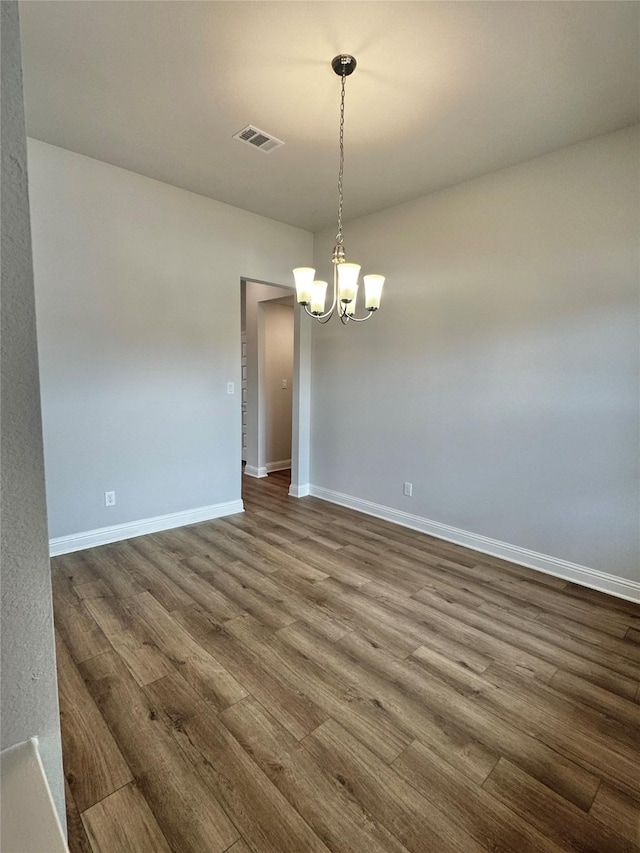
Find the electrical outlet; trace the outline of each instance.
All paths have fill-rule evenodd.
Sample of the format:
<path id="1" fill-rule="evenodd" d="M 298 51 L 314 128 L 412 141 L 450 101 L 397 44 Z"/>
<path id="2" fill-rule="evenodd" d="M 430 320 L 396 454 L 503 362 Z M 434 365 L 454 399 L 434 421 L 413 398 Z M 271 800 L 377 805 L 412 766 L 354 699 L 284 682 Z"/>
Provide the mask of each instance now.
<path id="1" fill-rule="evenodd" d="M 281 384 L 281 388 L 285 390 L 287 389 L 288 385 L 288 383 L 287 379 L 282 379 Z"/>
<path id="2" fill-rule="evenodd" d="M 404 481 L 403 486 L 403 495 L 409 497 L 413 496 L 412 495 L 412 483 Z"/>
<path id="3" fill-rule="evenodd" d="M 230 395 L 234 395 L 235 393 L 235 383 L 233 382 L 228 382 L 227 385 L 227 394 Z"/>
<path id="4" fill-rule="evenodd" d="M 104 493 L 105 501 L 105 506 L 108 507 L 116 505 L 116 496 L 115 491 L 107 491 Z"/>

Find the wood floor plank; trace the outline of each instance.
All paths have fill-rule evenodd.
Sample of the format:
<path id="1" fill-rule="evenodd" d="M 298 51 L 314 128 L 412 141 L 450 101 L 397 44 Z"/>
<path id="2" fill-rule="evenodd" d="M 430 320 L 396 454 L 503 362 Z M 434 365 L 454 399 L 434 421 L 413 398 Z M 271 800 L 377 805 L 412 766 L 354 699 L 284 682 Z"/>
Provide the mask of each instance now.
<path id="1" fill-rule="evenodd" d="M 327 604 L 343 623 L 355 630 L 360 630 L 374 641 L 379 643 L 399 657 L 407 657 L 425 640 L 423 630 L 415 623 L 403 623 L 392 614 L 381 608 L 376 609 L 373 605 L 363 607 L 363 595 L 356 590 L 337 581 L 333 577 L 315 582 L 311 590 L 307 585 L 307 596 L 319 604 Z"/>
<path id="2" fill-rule="evenodd" d="M 340 641 L 339 645 L 348 646 L 381 677 L 385 677 L 444 720 L 454 722 L 466 735 L 469 742 L 477 744 L 493 756 L 508 755 L 521 766 L 565 797 L 583 808 L 589 807 L 599 783 L 599 778 L 572 761 L 560 755 L 535 738 L 531 737 L 526 729 L 517 728 L 485 708 L 478 707 L 468 695 L 466 684 L 461 688 L 449 682 L 446 673 L 456 673 L 457 680 L 465 670 L 423 646 L 420 659 L 430 664 L 431 670 L 426 670 L 410 661 L 398 661 L 385 654 L 383 650 L 373 648 L 365 639 L 353 633 Z M 448 749 L 440 752 L 440 743 L 436 741 L 425 744 L 453 765 L 456 752 Z M 479 782 L 478 776 L 470 774 L 463 764 L 455 765 L 470 778 Z M 424 742 L 424 731 L 420 730 L 415 733 L 416 738 Z"/>
<path id="3" fill-rule="evenodd" d="M 95 621 L 89 614 L 74 592 L 69 579 L 58 575 L 53 599 L 54 619 L 55 626 L 65 643 L 73 659 L 77 663 L 110 650 L 111 646 Z"/>
<path id="4" fill-rule="evenodd" d="M 135 785 L 130 783 L 82 813 L 82 820 L 91 844 L 93 853 L 128 853 L 132 851 L 153 851 L 153 853 L 172 853 L 165 837 L 157 823 L 154 816 L 140 791 Z"/>
<path id="5" fill-rule="evenodd" d="M 486 631 L 484 621 L 483 628 L 471 623 L 476 619 L 470 614 L 476 612 L 450 604 L 438 596 L 434 596 L 423 589 L 410 599 L 390 592 L 385 586 L 368 584 L 359 591 L 362 596 L 368 597 L 373 601 L 368 607 L 369 613 L 399 625 L 405 635 L 409 636 L 421 645 L 431 642 L 434 631 L 454 642 L 461 642 L 489 659 L 502 661 L 510 665 L 527 669 L 535 676 L 547 680 L 555 673 L 556 666 L 494 634 Z M 356 593 L 343 593 L 342 597 L 348 594 L 351 601 L 356 604 Z M 366 599 L 358 601 L 360 608 L 367 608 Z M 331 582 L 325 581 L 325 586 Z"/>
<path id="6" fill-rule="evenodd" d="M 558 647 L 544 636 L 552 629 L 546 629 L 523 615 L 518 616 L 491 605 L 484 605 L 475 612 L 450 603 L 423 590 L 413 597 L 429 607 L 429 619 L 443 630 L 455 620 L 456 629 L 460 624 L 467 626 L 462 630 L 474 636 L 478 646 L 494 656 L 495 660 L 515 666 L 524 671 L 529 670 L 538 677 L 548 680 L 560 665 L 569 670 L 622 695 L 631 695 L 637 684 L 630 675 L 613 671 L 599 661 L 609 662 L 596 648 L 585 644 L 577 647 L 582 654 L 565 647 L 574 645 L 574 641 L 564 638 L 564 647 Z M 629 673 L 636 672 L 631 661 L 623 662 L 619 660 L 617 666 Z M 434 610 L 442 615 L 436 617 Z"/>
<path id="7" fill-rule="evenodd" d="M 69 853 L 93 853 L 92 848 L 86 833 L 78 808 L 67 780 L 65 779 L 65 802 L 67 833 L 67 841 L 69 849 Z"/>
<path id="8" fill-rule="evenodd" d="M 51 567 L 52 587 L 57 588 L 59 584 L 65 587 L 98 580 L 99 576 L 94 563 L 86 558 L 87 551 L 79 551 L 53 557 L 50 562 Z"/>
<path id="9" fill-rule="evenodd" d="M 252 852 L 243 839 L 240 839 L 232 845 L 225 853 L 252 853 Z"/>
<path id="10" fill-rule="evenodd" d="M 97 548 L 86 550 L 85 559 L 95 567 L 97 573 L 102 581 L 112 592 L 117 598 L 124 598 L 143 592 L 144 588 L 138 580 L 131 574 L 127 561 L 128 542 L 118 542 Z"/>
<path id="11" fill-rule="evenodd" d="M 233 613 L 221 617 L 214 608 L 204 607 L 207 613 L 218 621 L 234 618 L 245 612 L 249 613 L 263 624 L 276 630 L 296 621 L 296 617 L 292 616 L 281 607 L 276 597 L 271 600 L 258 589 L 252 588 L 234 575 L 232 565 L 242 565 L 239 560 L 229 564 L 225 569 L 221 569 L 205 557 L 200 556 L 187 559 L 180 566 L 200 574 L 202 583 L 215 590 L 233 606 Z"/>
<path id="12" fill-rule="evenodd" d="M 407 850 L 352 797 L 344 786 L 336 786 L 320 769 L 307 750 L 293 738 L 272 718 L 265 712 L 256 700 L 250 698 L 235 705 L 221 714 L 224 724 L 268 777 L 329 848 L 336 853 L 400 853 Z"/>
<path id="13" fill-rule="evenodd" d="M 362 691 L 352 678 L 341 678 L 333 671 L 292 646 L 277 635 L 256 637 L 254 627 L 249 619 L 243 618 L 227 623 L 226 628 L 247 645 L 253 647 L 272 672 L 276 672 L 287 681 L 292 690 L 305 694 L 329 717 L 333 718 L 383 760 L 389 763 L 411 742 L 411 737 L 398 729 L 395 721 L 380 702 L 374 702 L 369 691 Z"/>
<path id="14" fill-rule="evenodd" d="M 596 628 L 591 627 L 583 623 L 579 623 L 553 613 L 542 611 L 536 618 L 539 624 L 548 626 L 571 636 L 579 641 L 585 641 L 597 647 L 610 653 L 613 660 L 618 656 L 628 658 L 638 664 L 640 663 L 640 649 L 626 640 L 615 637 Z"/>
<path id="15" fill-rule="evenodd" d="M 180 673 L 176 672 L 144 687 L 144 691 L 150 702 L 155 707 L 160 707 L 174 728 L 179 728 L 189 719 L 199 714 L 209 713 L 212 709 L 187 682 Z"/>
<path id="16" fill-rule="evenodd" d="M 226 553 L 229 561 L 240 560 L 268 574 L 286 566 L 293 570 L 305 571 L 305 562 L 295 558 L 286 553 L 282 547 L 278 548 L 265 542 L 257 537 L 245 534 L 238 538 L 238 530 L 229 526 L 224 527 L 219 523 L 214 522 L 209 525 L 200 525 L 192 530 L 206 542 L 209 542 L 220 551 Z"/>
<path id="17" fill-rule="evenodd" d="M 471 552 L 463 548 L 455 550 L 447 549 L 443 547 L 446 543 L 427 535 L 421 535 L 414 531 L 401 527 L 390 522 L 380 523 L 371 519 L 364 518 L 358 524 L 366 530 L 373 530 L 383 535 L 385 540 L 395 553 L 419 561 L 425 559 L 432 563 L 449 560 L 458 566 L 476 567 L 481 556 L 478 552 Z"/>
<path id="18" fill-rule="evenodd" d="M 80 600 L 91 600 L 89 599 L 108 597 L 114 594 L 101 578 L 96 581 L 93 581 L 72 586 L 75 593 Z"/>
<path id="19" fill-rule="evenodd" d="M 150 593 L 144 593 L 126 600 L 125 604 L 128 610 L 142 622 L 145 630 L 159 649 L 200 695 L 219 709 L 226 707 L 247 695 L 247 691 L 238 680 L 217 658 L 195 641 L 178 619 L 166 612 Z"/>
<path id="20" fill-rule="evenodd" d="M 497 702 L 509 707 L 511 711 L 525 714 L 530 723 L 534 718 L 541 729 L 552 727 L 557 734 L 559 729 L 569 729 L 568 740 L 575 736 L 590 744 L 590 756 L 602 770 L 608 759 L 603 755 L 603 764 L 596 760 L 595 751 L 601 747 L 605 753 L 614 752 L 633 761 L 640 756 L 640 716 L 636 714 L 636 719 L 621 723 L 611 716 L 582 703 L 577 703 L 556 689 L 554 679 L 548 684 L 533 682 L 499 664 L 494 663 L 479 678 L 489 685 L 488 690 L 496 698 Z M 629 704 L 628 700 L 620 699 L 621 703 Z M 621 698 L 614 694 L 608 694 L 614 698 Z"/>
<path id="21" fill-rule="evenodd" d="M 530 604 L 524 599 L 497 590 L 479 576 L 475 567 L 469 568 L 452 562 L 422 557 L 417 563 L 424 579 L 422 587 L 451 603 L 463 604 L 479 608 L 482 604 L 491 603 L 505 610 L 523 613 L 536 619 L 543 611 L 536 605 Z"/>
<path id="22" fill-rule="evenodd" d="M 636 645 L 640 645 L 640 629 L 636 628 L 630 627 L 627 631 L 624 637 L 625 641 L 633 643 Z"/>
<path id="23" fill-rule="evenodd" d="M 612 693 L 577 676 L 559 669 L 548 684 L 580 705 L 592 708 L 632 729 L 639 731 L 638 738 L 640 744 L 640 713 L 636 705 L 632 700 L 621 697 L 616 693 Z"/>
<path id="24" fill-rule="evenodd" d="M 481 787 L 474 784 L 418 741 L 414 741 L 393 764 L 393 769 L 442 811 L 452 818 L 485 848 L 496 853 L 557 853 L 562 848 L 508 808 Z"/>
<path id="25" fill-rule="evenodd" d="M 583 666 L 578 660 L 582 658 L 592 664 L 592 677 L 599 679 L 604 687 L 613 681 L 617 687 L 619 683 L 637 684 L 640 680 L 640 662 L 635 662 L 624 656 L 612 655 L 610 649 L 603 649 L 596 645 L 592 645 L 585 637 L 580 641 L 570 635 L 534 620 L 501 610 L 492 605 L 488 604 L 478 608 L 481 614 L 486 613 L 491 619 L 499 620 L 500 624 L 517 629 L 528 636 L 522 637 L 519 633 L 513 640 L 524 643 L 551 662 L 556 663 L 561 662 L 566 666 L 569 661 L 573 662 L 576 669 Z M 505 629 L 500 627 L 499 631 L 503 634 Z M 535 641 L 530 639 L 531 634 L 535 637 Z M 617 679 L 620 674 L 624 679 Z"/>
<path id="26" fill-rule="evenodd" d="M 502 579 L 506 576 L 515 580 L 526 580 L 547 588 L 562 590 L 566 585 L 566 581 L 551 575 L 535 572 L 512 563 L 427 535 L 400 527 L 390 522 L 381 523 L 364 517 L 358 523 L 366 528 L 378 530 L 384 529 L 385 537 L 394 542 L 394 546 L 398 553 L 414 558 L 419 558 L 424 555 L 438 559 L 444 563 L 451 563 L 473 569 L 473 578 L 487 580 L 493 578 Z"/>
<path id="27" fill-rule="evenodd" d="M 613 636 L 623 637 L 630 626 L 636 627 L 640 626 L 640 616 L 636 617 L 620 613 L 613 608 L 608 608 L 566 596 L 558 595 L 556 591 L 542 588 L 529 580 L 515 581 L 508 579 L 499 579 L 493 582 L 497 588 L 509 592 L 517 588 L 522 594 L 526 594 L 528 600 L 545 610 L 549 610 L 574 621 L 598 628 L 604 632 L 609 633 Z"/>
<path id="28" fill-rule="evenodd" d="M 299 853 L 304 850 L 313 853 L 327 853 L 328 849 L 261 770 L 215 714 L 206 712 L 192 716 L 184 715 L 172 731 L 174 736 L 199 776 L 213 793 L 249 845 L 262 853 Z M 163 708 L 162 694 L 166 683 L 163 679 L 154 686 L 154 693 L 157 700 L 156 713 Z M 175 691 L 171 687 L 168 703 L 175 713 Z"/>
<path id="29" fill-rule="evenodd" d="M 201 645 L 223 663 L 229 671 L 233 671 L 245 690 L 257 698 L 296 739 L 300 739 L 327 718 L 327 714 L 302 692 L 296 690 L 277 672 L 265 666 L 259 654 L 245 646 L 223 627 L 209 620 L 200 612 L 191 607 L 173 613 L 175 618 Z"/>
<path id="30" fill-rule="evenodd" d="M 133 772 L 136 785 L 142 793 L 170 846 L 185 853 L 200 853 L 204 850 L 222 853 L 238 838 L 239 834 L 173 737 L 164 719 L 160 717 L 146 694 L 136 683 L 115 653 L 108 653 L 82 663 L 82 671 L 93 697 L 115 737 Z"/>
<path id="31" fill-rule="evenodd" d="M 154 642 L 145 638 L 145 634 L 136 628 L 135 630 L 118 632 L 110 635 L 109 640 L 113 648 L 124 662 L 139 685 L 144 685 L 152 682 L 175 671 L 175 666 L 156 646 Z"/>
<path id="32" fill-rule="evenodd" d="M 601 591 L 568 582 L 564 590 L 566 594 L 572 598 L 576 598 L 596 605 L 614 609 L 622 613 L 638 617 L 639 613 L 639 607 L 638 602 L 609 595 Z"/>
<path id="33" fill-rule="evenodd" d="M 106 637 L 125 631 L 132 631 L 138 623 L 120 600 L 113 596 L 101 598 L 84 600 L 84 607 L 96 622 Z"/>
<path id="34" fill-rule="evenodd" d="M 213 586 L 204 579 L 191 567 L 194 563 L 207 561 L 201 553 L 183 558 L 169 556 L 159 551 L 154 557 L 154 565 L 174 583 L 188 595 L 196 605 L 204 609 L 215 618 L 222 621 L 239 616 L 243 609 L 220 588 Z M 209 565 L 213 565 L 209 560 Z"/>
<path id="35" fill-rule="evenodd" d="M 171 662 L 157 647 L 149 636 L 120 601 L 112 597 L 85 600 L 84 605 L 104 632 L 113 648 L 125 663 L 139 685 L 145 685 L 174 671 L 175 667 Z"/>
<path id="36" fill-rule="evenodd" d="M 261 574 L 250 567 L 239 561 L 228 565 L 227 571 L 241 583 L 257 591 L 276 604 L 292 617 L 292 621 L 302 620 L 332 641 L 338 639 L 348 633 L 351 628 L 335 618 L 330 609 L 319 604 L 308 602 L 304 596 L 294 591 L 288 591 L 283 585 L 272 578 Z"/>
<path id="37" fill-rule="evenodd" d="M 257 511 L 248 515 L 246 513 L 229 516 L 226 519 L 231 527 L 247 532 L 253 535 L 263 536 L 264 540 L 278 547 L 284 544 L 294 541 L 298 541 L 307 537 L 308 533 L 299 527 L 299 534 L 280 523 L 280 520 L 270 524 L 268 529 L 260 521 L 257 517 Z"/>
<path id="38" fill-rule="evenodd" d="M 119 556 L 119 565 L 128 571 L 133 579 L 141 586 L 143 590 L 151 594 L 168 611 L 184 606 L 189 606 L 193 604 L 193 599 L 156 567 L 153 560 L 158 550 L 145 543 L 145 537 L 139 537 L 123 543 L 118 543 L 120 547 Z"/>
<path id="39" fill-rule="evenodd" d="M 326 526 L 323 519 L 315 519 L 311 516 L 300 520 L 290 520 L 280 513 L 269 510 L 258 510 L 255 514 L 258 522 L 255 529 L 264 530 L 265 525 L 259 522 L 267 522 L 270 529 L 278 532 L 291 542 L 299 542 L 308 539 L 330 549 L 338 550 L 342 547 L 342 543 L 338 543 L 327 535 Z"/>
<path id="40" fill-rule="evenodd" d="M 501 575 L 535 584 L 545 589 L 550 589 L 562 592 L 566 589 L 567 581 L 563 578 L 542 572 L 533 571 L 528 568 L 482 552 L 478 554 L 479 559 L 477 565 L 478 570 L 485 575 L 490 571 L 498 571 Z M 474 551 L 468 550 L 468 554 L 472 555 Z M 458 547 L 449 543 L 453 549 Z"/>
<path id="41" fill-rule="evenodd" d="M 57 635 L 56 650 L 59 684 L 60 717 L 63 741 L 65 745 L 64 758 L 64 770 L 66 779 L 78 809 L 83 811 L 101 800 L 131 780 L 132 774 L 119 748 L 87 689 L 61 637 Z"/>
<path id="42" fill-rule="evenodd" d="M 566 851 L 580 850 L 584 853 L 637 853 L 637 848 L 626 839 L 557 795 L 505 759 L 501 759 L 482 787 L 499 799 L 529 823 L 552 837 L 554 841 Z"/>
<path id="43" fill-rule="evenodd" d="M 485 853 L 485 848 L 403 779 L 391 768 L 378 759 L 334 721 L 329 720 L 305 738 L 303 744 L 323 770 L 345 788 L 364 809 L 377 816 L 379 821 L 411 852 L 422 853 L 426 850 L 436 850 L 443 853 Z"/>
<path id="44" fill-rule="evenodd" d="M 569 703 L 545 685 L 524 685 L 519 677 L 504 670 L 490 668 L 477 679 L 478 686 L 474 695 L 479 702 L 484 697 L 496 713 L 525 727 L 536 737 L 553 749 L 594 773 L 640 795 L 640 776 L 638 772 L 640 753 L 639 744 L 633 732 L 626 732 L 624 728 L 586 708 L 578 709 L 573 703 Z"/>
<path id="45" fill-rule="evenodd" d="M 155 548 L 158 555 L 177 560 L 188 559 L 193 556 L 205 556 L 209 547 L 187 527 L 182 528 L 175 528 L 155 533 L 145 539 L 149 546 Z"/>
<path id="46" fill-rule="evenodd" d="M 486 777 L 496 762 L 499 754 L 485 747 L 444 715 L 434 712 L 414 697 L 408 696 L 393 680 L 381 677 L 369 667 L 363 665 L 356 655 L 349 655 L 344 649 L 353 649 L 353 633 L 334 645 L 326 643 L 302 626 L 296 625 L 279 632 L 279 636 L 301 652 L 346 680 L 352 680 L 360 695 L 383 711 L 400 735 L 410 742 L 416 737 L 420 737 L 436 750 L 441 750 L 455 766 L 479 784 Z"/>
<path id="47" fill-rule="evenodd" d="M 632 797 L 607 784 L 603 783 L 598 790 L 590 809 L 590 814 L 603 824 L 621 835 L 640 848 L 640 799 Z"/>
<path id="48" fill-rule="evenodd" d="M 435 626 L 428 625 L 424 619 L 424 610 L 409 602 L 400 601 L 401 606 L 409 608 L 410 619 L 418 619 L 420 623 L 420 633 L 416 639 L 420 641 L 420 646 L 427 642 L 429 647 L 448 657 L 452 660 L 476 672 L 482 672 L 492 663 L 493 659 L 489 654 L 478 651 L 474 645 L 457 640 L 450 631 L 446 634 L 440 633 Z M 377 583 L 372 583 L 362 588 L 363 593 L 384 602 L 392 600 L 388 597 L 393 596 L 393 591 L 385 585 Z M 394 599 L 402 598 L 396 595 Z"/>
<path id="49" fill-rule="evenodd" d="M 282 547 L 284 551 L 308 566 L 315 567 L 319 572 L 323 573 L 328 577 L 333 577 L 345 584 L 356 588 L 369 581 L 369 576 L 355 560 L 343 556 L 343 549 L 337 552 L 331 549 L 324 547 L 313 541 L 305 541 Z"/>
<path id="50" fill-rule="evenodd" d="M 384 548 L 372 553 L 356 544 L 351 544 L 340 551 L 341 555 L 346 556 L 358 564 L 370 582 L 380 582 L 389 583 L 394 589 L 396 593 L 410 595 L 424 586 L 425 577 L 422 567 L 396 554 L 392 551 Z M 470 596 L 469 601 L 474 597 Z"/>

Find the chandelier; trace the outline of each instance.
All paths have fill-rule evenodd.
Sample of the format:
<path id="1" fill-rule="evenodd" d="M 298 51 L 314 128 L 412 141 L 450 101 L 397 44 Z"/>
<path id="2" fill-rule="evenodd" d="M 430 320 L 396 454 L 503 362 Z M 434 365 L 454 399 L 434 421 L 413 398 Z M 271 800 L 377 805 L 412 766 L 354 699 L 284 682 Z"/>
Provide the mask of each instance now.
<path id="1" fill-rule="evenodd" d="M 325 311 L 326 294 L 328 286 L 328 282 L 315 279 L 315 269 L 304 267 L 294 269 L 293 273 L 296 287 L 297 302 L 302 305 L 306 313 L 322 323 L 327 323 L 335 313 L 344 325 L 350 321 L 361 322 L 369 319 L 380 306 L 383 285 L 385 280 L 384 276 L 371 274 L 363 276 L 364 286 L 364 301 L 367 314 L 361 317 L 355 317 L 360 265 L 347 262 L 343 241 L 342 215 L 343 211 L 344 133 L 345 78 L 353 73 L 357 63 L 352 55 L 340 54 L 332 60 L 331 65 L 335 73 L 341 77 L 341 95 L 340 110 L 338 194 L 337 232 L 332 256 L 333 270 L 333 296 L 330 308 Z"/>

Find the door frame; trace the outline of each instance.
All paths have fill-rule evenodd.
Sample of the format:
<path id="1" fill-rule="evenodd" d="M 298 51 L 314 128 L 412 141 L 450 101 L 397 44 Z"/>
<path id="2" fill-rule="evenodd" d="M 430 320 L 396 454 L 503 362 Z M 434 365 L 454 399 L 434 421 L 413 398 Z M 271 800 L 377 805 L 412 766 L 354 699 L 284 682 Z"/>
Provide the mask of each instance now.
<path id="1" fill-rule="evenodd" d="M 294 299 L 293 317 L 294 323 L 292 412 L 291 467 L 291 484 L 288 493 L 294 497 L 303 497 L 309 494 L 310 472 L 310 426 L 311 404 L 311 355 L 312 327 Z M 295 294 L 295 288 L 291 285 L 283 285 L 271 282 L 262 281 L 252 277 L 242 277 L 241 282 L 245 286 L 251 283 L 267 285 L 281 289 L 284 295 L 291 293 Z M 262 338 L 259 318 L 258 320 L 258 347 Z M 238 340 L 238 351 L 241 359 L 241 340 Z M 261 471 L 257 470 L 253 476 L 265 476 Z M 239 329 L 239 337 L 242 338 L 242 329 Z"/>

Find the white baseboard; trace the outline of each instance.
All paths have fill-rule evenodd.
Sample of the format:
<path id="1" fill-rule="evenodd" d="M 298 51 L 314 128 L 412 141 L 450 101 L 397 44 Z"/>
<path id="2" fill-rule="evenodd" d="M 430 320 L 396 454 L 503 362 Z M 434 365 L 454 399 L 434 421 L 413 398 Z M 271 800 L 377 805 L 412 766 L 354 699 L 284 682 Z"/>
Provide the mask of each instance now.
<path id="1" fill-rule="evenodd" d="M 312 496 L 374 516 L 474 550 L 504 559 L 606 593 L 635 602 L 640 602 L 640 582 L 612 575 L 558 558 L 540 553 L 424 518 L 315 485 L 310 485 L 307 492 Z"/>
<path id="2" fill-rule="evenodd" d="M 49 543 L 51 556 L 56 556 L 123 540 L 147 534 L 210 520 L 244 511 L 243 500 L 236 500 L 140 520 L 51 539 Z"/>
<path id="3" fill-rule="evenodd" d="M 266 467 L 264 466 L 257 467 L 246 464 L 244 468 L 244 474 L 251 477 L 258 478 L 262 478 L 267 476 L 268 472 Z"/>
<path id="4" fill-rule="evenodd" d="M 288 460 L 283 460 L 266 464 L 266 469 L 268 473 L 276 472 L 278 471 L 287 470 L 291 468 L 291 459 L 286 459 Z"/>
<path id="5" fill-rule="evenodd" d="M 300 498 L 308 496 L 310 493 L 310 485 L 308 484 L 297 485 L 292 483 L 289 488 L 288 494 L 293 497 Z"/>

